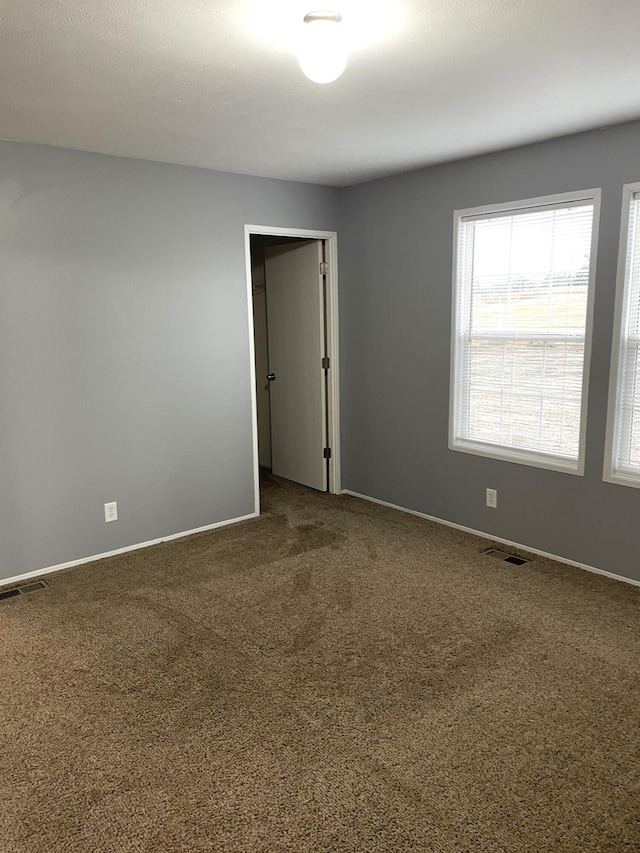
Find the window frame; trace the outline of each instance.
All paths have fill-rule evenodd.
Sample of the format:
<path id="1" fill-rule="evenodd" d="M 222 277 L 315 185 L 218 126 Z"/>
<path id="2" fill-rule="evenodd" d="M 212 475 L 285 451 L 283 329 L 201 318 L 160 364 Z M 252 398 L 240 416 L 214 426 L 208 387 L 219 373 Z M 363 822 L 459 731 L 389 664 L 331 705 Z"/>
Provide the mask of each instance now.
<path id="1" fill-rule="evenodd" d="M 588 417 L 588 395 L 591 359 L 594 305 L 595 293 L 601 195 L 600 187 L 586 190 L 568 192 L 470 208 L 453 210 L 452 304 L 449 427 L 448 446 L 450 450 L 574 475 L 583 476 L 585 467 L 587 421 Z M 462 284 L 459 279 L 458 261 L 461 226 L 464 220 L 470 217 L 480 218 L 502 214 L 508 215 L 517 211 L 531 212 L 538 208 L 560 207 L 580 202 L 593 203 L 593 217 L 584 340 L 584 351 L 578 455 L 576 459 L 554 454 L 457 437 L 456 388 L 462 362 L 462 347 L 458 347 L 458 292 Z"/>
<path id="2" fill-rule="evenodd" d="M 623 342 L 622 328 L 627 286 L 627 254 L 629 242 L 629 230 L 631 207 L 635 195 L 640 192 L 640 182 L 623 184 L 619 247 L 617 266 L 614 315 L 610 367 L 603 481 L 640 489 L 640 472 L 621 473 L 615 469 L 614 458 L 615 438 L 617 421 L 620 409 L 619 383 L 621 358 Z"/>

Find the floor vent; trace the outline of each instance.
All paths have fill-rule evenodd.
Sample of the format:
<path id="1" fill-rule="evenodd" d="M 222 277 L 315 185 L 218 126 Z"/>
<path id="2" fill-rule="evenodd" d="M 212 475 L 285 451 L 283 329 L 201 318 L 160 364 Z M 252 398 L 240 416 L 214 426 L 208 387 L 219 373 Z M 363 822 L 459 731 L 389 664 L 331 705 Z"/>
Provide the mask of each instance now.
<path id="1" fill-rule="evenodd" d="M 48 588 L 47 584 L 43 581 L 37 581 L 18 587 L 11 588 L 0 591 L 0 601 L 7 600 L 18 596 L 35 592 Z"/>
<path id="2" fill-rule="evenodd" d="M 43 581 L 38 581 L 19 587 L 20 594 L 26 594 L 42 590 L 48 588 L 46 583 Z"/>
<path id="3" fill-rule="evenodd" d="M 0 591 L 0 600 L 4 600 L 18 596 L 21 594 L 19 589 L 15 588 L 11 589 Z"/>
<path id="4" fill-rule="evenodd" d="M 532 562 L 530 560 L 493 548 L 489 548 L 482 551 L 482 553 L 505 562 L 519 566 Z"/>

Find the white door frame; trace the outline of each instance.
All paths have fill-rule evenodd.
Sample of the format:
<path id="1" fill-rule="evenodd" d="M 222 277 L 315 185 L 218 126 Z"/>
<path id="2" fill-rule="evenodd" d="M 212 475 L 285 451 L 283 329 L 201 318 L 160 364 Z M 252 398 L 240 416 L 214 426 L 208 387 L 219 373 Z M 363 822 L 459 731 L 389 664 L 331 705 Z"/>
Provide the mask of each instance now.
<path id="1" fill-rule="evenodd" d="M 326 258 L 328 265 L 328 272 L 326 278 L 326 315 L 327 354 L 330 359 L 330 367 L 327 377 L 328 434 L 327 441 L 332 453 L 329 463 L 329 491 L 333 494 L 341 494 L 340 458 L 339 365 L 338 302 L 337 232 L 309 230 L 275 226 L 245 225 L 245 248 L 248 326 L 249 332 L 252 419 L 255 507 L 256 514 L 260 514 L 259 473 L 257 412 L 252 280 L 250 241 L 251 235 L 262 235 L 280 237 L 293 237 L 326 241 Z"/>

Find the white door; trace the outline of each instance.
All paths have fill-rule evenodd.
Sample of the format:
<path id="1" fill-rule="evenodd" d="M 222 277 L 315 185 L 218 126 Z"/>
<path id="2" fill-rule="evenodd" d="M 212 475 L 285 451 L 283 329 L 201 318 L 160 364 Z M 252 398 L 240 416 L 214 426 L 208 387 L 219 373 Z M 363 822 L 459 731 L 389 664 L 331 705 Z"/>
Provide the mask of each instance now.
<path id="1" fill-rule="evenodd" d="M 265 254 L 268 341 L 270 382 L 272 471 L 276 475 L 323 491 L 327 491 L 327 464 L 323 454 L 326 443 L 326 395 L 325 372 L 322 365 L 325 347 L 323 278 L 321 273 L 322 245 L 319 240 L 266 248 Z"/>

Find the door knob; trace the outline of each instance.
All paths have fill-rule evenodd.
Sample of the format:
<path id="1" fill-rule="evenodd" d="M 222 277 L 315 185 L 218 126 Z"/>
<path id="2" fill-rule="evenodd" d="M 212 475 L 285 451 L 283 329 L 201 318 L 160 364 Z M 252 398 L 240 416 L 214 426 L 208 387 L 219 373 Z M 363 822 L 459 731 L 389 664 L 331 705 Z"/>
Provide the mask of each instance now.
<path id="1" fill-rule="evenodd" d="M 270 382 L 274 381 L 276 378 L 275 374 L 273 373 L 269 373 L 268 375 L 267 373 L 266 379 Z"/>

